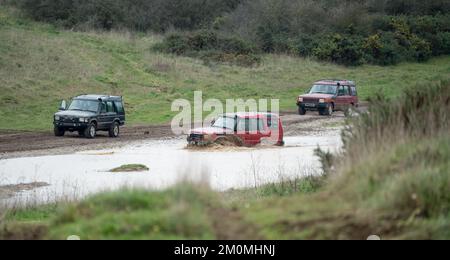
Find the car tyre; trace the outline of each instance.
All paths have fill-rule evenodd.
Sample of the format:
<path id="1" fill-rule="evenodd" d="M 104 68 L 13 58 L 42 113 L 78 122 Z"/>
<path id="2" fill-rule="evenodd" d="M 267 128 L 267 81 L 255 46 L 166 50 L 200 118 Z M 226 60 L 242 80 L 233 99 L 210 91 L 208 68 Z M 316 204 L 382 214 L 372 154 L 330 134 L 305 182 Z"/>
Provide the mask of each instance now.
<path id="1" fill-rule="evenodd" d="M 55 136 L 60 137 L 64 136 L 65 134 L 65 130 L 61 128 L 55 126 L 54 128 L 54 132 Z"/>
<path id="2" fill-rule="evenodd" d="M 332 116 L 334 111 L 334 107 L 333 104 L 328 104 L 326 109 L 320 110 L 319 113 L 320 115 L 327 116 Z"/>
<path id="3" fill-rule="evenodd" d="M 84 136 L 89 139 L 92 139 L 96 137 L 96 125 L 94 123 L 90 123 L 86 129 L 84 131 Z"/>
<path id="4" fill-rule="evenodd" d="M 298 109 L 299 115 L 305 115 L 306 113 L 306 109 L 305 109 L 300 106 L 299 107 Z"/>
<path id="5" fill-rule="evenodd" d="M 109 136 L 112 138 L 117 138 L 119 136 L 120 132 L 120 128 L 118 122 L 114 122 L 110 127 L 109 132 Z"/>

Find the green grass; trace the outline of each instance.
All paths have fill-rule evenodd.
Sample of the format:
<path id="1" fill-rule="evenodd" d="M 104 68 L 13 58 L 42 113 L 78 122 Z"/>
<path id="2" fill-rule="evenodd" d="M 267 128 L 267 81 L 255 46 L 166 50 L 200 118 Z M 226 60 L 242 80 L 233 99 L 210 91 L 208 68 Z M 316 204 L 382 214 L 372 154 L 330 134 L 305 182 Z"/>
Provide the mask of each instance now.
<path id="1" fill-rule="evenodd" d="M 0 96 L 0 129 L 47 130 L 52 128 L 52 115 L 57 109 L 61 100 L 85 93 L 101 93 L 125 96 L 128 124 L 156 124 L 169 122 L 175 113 L 171 111 L 171 102 L 179 98 L 192 99 L 194 91 L 199 90 L 204 91 L 205 98 L 216 98 L 222 100 L 229 98 L 280 98 L 281 110 L 295 110 L 295 97 L 306 90 L 314 81 L 324 78 L 345 78 L 357 81 L 362 99 L 368 99 L 378 93 L 382 93 L 388 96 L 398 96 L 404 89 L 417 84 L 440 81 L 444 75 L 450 74 L 450 57 L 446 56 L 433 59 L 426 63 L 406 63 L 391 67 L 365 66 L 350 68 L 294 57 L 274 55 L 265 55 L 260 66 L 251 68 L 214 64 L 206 65 L 200 60 L 157 53 L 151 50 L 153 45 L 161 41 L 161 37 L 156 35 L 131 34 L 126 32 L 76 32 L 61 30 L 49 25 L 34 22 L 22 17 L 17 10 L 2 6 L 0 10 L 0 80 L 1 89 Z"/>

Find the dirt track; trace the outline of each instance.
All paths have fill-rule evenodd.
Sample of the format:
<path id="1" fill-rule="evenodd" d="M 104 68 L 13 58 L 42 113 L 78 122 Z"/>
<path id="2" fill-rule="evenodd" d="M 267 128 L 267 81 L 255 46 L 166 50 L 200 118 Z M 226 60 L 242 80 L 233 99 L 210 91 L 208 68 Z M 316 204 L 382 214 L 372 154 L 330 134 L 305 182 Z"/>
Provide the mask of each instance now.
<path id="1" fill-rule="evenodd" d="M 77 133 L 67 133 L 65 137 L 55 137 L 51 131 L 41 132 L 0 131 L 0 159 L 20 157 L 61 154 L 67 154 L 85 150 L 93 150 L 117 147 L 135 141 L 150 139 L 177 138 L 172 133 L 170 125 L 148 126 L 138 126 L 128 127 L 126 126 L 122 128 L 120 137 L 115 139 L 109 138 L 107 132 L 100 132 L 97 138 L 91 140 L 78 136 Z M 332 118 L 319 116 L 314 113 L 310 113 L 305 116 L 300 116 L 293 112 L 286 112 L 281 114 L 285 128 L 286 136 L 298 135 L 305 131 L 309 132 L 313 131 L 322 132 L 325 126 L 333 125 L 343 121 L 345 116 L 341 113 L 335 113 Z"/>

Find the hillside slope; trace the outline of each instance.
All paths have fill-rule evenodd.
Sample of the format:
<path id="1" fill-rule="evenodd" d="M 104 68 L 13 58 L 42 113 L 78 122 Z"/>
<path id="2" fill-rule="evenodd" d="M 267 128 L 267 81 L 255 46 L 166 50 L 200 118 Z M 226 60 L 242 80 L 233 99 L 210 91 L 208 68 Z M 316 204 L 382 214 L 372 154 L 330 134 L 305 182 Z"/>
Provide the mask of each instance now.
<path id="1" fill-rule="evenodd" d="M 37 23 L 24 18 L 17 10 L 0 6 L 0 109 L 0 129 L 19 129 L 51 130 L 52 116 L 61 101 L 82 93 L 101 93 L 125 96 L 129 122 L 133 124 L 156 124 L 170 121 L 173 114 L 170 110 L 171 102 L 178 98 L 192 99 L 194 90 L 203 90 L 206 97 L 221 98 L 280 98 L 282 110 L 295 110 L 295 97 L 306 89 L 317 79 L 328 78 L 345 78 L 356 80 L 360 87 L 360 94 L 364 100 L 380 92 L 390 96 L 396 96 L 405 88 L 417 84 L 440 80 L 442 76 L 450 74 L 450 58 L 446 56 L 433 59 L 426 63 L 401 64 L 393 67 L 363 66 L 351 68 L 317 62 L 310 60 L 285 56 L 267 55 L 263 57 L 263 64 L 257 67 L 251 68 L 214 64 L 205 64 L 199 60 L 151 52 L 152 45 L 160 41 L 160 36 L 133 34 L 125 32 L 94 32 L 86 33 L 60 30 L 50 25 Z"/>

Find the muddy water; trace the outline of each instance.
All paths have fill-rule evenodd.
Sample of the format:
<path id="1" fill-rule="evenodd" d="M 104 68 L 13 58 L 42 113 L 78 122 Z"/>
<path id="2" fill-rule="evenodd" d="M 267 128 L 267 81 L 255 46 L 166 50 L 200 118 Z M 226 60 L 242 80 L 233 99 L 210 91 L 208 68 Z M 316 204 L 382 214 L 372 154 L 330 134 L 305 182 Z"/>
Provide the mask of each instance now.
<path id="1" fill-rule="evenodd" d="M 30 191 L 24 191 L 17 194 L 12 198 L 2 199 L 1 203 L 14 204 L 48 203 L 58 200 L 66 200 L 80 199 L 89 194 L 117 189 L 125 187 L 139 187 L 157 189 L 169 187 L 183 180 L 187 180 L 207 182 L 213 189 L 221 191 L 233 188 L 253 187 L 271 182 L 276 182 L 309 174 L 320 174 L 318 159 L 313 154 L 318 145 L 324 149 L 334 151 L 340 148 L 339 131 L 323 136 L 286 137 L 286 147 L 230 148 L 191 151 L 185 148 L 186 142 L 182 139 L 175 139 L 160 141 L 147 141 L 131 144 L 118 149 L 98 151 L 86 151 L 68 155 L 62 155 L 39 157 L 34 157 L 0 160 L 0 185 L 11 185 L 23 183 L 44 182 L 51 185 Z M 125 164 L 144 164 L 151 170 L 147 172 L 131 173 L 112 173 L 108 171 Z"/>

